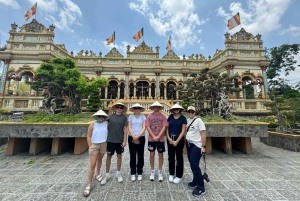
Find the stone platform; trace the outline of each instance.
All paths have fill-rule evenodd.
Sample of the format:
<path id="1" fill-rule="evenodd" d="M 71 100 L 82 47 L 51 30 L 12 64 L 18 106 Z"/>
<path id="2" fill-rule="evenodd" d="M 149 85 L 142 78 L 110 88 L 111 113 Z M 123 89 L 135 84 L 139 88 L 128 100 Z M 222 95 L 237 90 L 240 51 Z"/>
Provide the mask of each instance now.
<path id="1" fill-rule="evenodd" d="M 233 149 L 233 154 L 229 155 L 214 149 L 212 154 L 207 155 L 207 172 L 211 181 L 205 185 L 207 191 L 206 195 L 196 198 L 192 196 L 191 190 L 187 188 L 188 181 L 191 181 L 192 175 L 186 155 L 184 155 L 184 176 L 183 181 L 179 184 L 168 183 L 168 166 L 167 153 L 164 154 L 164 163 L 163 168 L 164 182 L 153 181 L 149 181 L 150 170 L 149 165 L 149 152 L 145 150 L 145 164 L 143 177 L 143 181 L 139 182 L 131 182 L 129 170 L 129 151 L 126 145 L 123 157 L 123 163 L 121 172 L 124 178 L 123 183 L 118 183 L 116 179 L 112 178 L 105 186 L 100 186 L 99 182 L 93 179 L 91 195 L 87 198 L 83 197 L 83 193 L 87 180 L 87 172 L 89 164 L 89 157 L 87 151 L 80 155 L 74 155 L 72 150 L 63 153 L 55 156 L 50 155 L 51 151 L 50 149 L 35 156 L 31 156 L 24 152 L 13 156 L 5 156 L 5 146 L 0 146 L 0 200 L 11 201 L 40 200 L 38 201 L 57 200 L 55 201 L 67 200 L 78 201 L 76 200 L 123 201 L 156 201 L 168 201 L 172 200 L 177 201 L 189 201 L 204 200 L 208 201 L 217 200 L 240 201 L 283 200 L 294 201 L 299 200 L 300 194 L 300 153 L 268 146 L 261 142 L 256 138 L 252 138 L 253 154 L 245 154 L 239 151 Z M 116 155 L 112 159 L 111 172 L 114 176 L 116 169 Z M 104 166 L 106 157 L 104 157 L 101 172 L 104 173 Z M 157 167 L 157 158 L 156 163 L 155 167 Z"/>

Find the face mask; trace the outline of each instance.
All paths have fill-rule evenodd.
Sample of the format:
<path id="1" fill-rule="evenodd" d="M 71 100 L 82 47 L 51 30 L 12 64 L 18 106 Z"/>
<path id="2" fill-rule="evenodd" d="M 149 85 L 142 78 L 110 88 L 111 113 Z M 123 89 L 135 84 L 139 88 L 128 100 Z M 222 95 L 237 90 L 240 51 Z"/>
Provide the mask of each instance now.
<path id="1" fill-rule="evenodd" d="M 101 117 L 97 117 L 97 122 L 101 123 L 105 121 L 105 118 Z"/>

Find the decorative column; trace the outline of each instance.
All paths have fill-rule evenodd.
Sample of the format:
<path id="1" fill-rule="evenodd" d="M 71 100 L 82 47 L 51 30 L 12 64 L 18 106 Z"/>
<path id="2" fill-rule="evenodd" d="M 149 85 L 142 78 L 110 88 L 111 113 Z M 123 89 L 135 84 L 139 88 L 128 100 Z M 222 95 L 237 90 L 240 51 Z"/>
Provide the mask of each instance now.
<path id="1" fill-rule="evenodd" d="M 136 96 L 136 87 L 138 86 L 134 85 L 134 96 L 133 96 L 135 100 Z"/>
<path id="2" fill-rule="evenodd" d="M 252 83 L 251 83 L 254 89 L 254 97 L 257 98 L 258 98 L 257 88 L 257 84 L 256 81 L 252 81 Z"/>
<path id="3" fill-rule="evenodd" d="M 125 72 L 125 98 L 129 98 L 129 78 L 130 72 Z"/>
<path id="4" fill-rule="evenodd" d="M 105 98 L 108 99 L 108 86 L 106 86 L 105 89 Z"/>
<path id="5" fill-rule="evenodd" d="M 120 86 L 122 85 L 118 84 L 117 87 L 117 98 L 120 99 Z"/>
<path id="6" fill-rule="evenodd" d="M 187 77 L 188 73 L 182 73 L 183 77 L 184 85 L 184 89 L 188 88 L 187 87 L 186 80 L 187 82 Z"/>
<path id="7" fill-rule="evenodd" d="M 18 95 L 19 81 L 21 81 L 21 78 L 17 77 L 15 79 L 15 84 L 14 82 L 15 85 L 13 91 L 13 95 L 16 96 Z"/>
<path id="8" fill-rule="evenodd" d="M 227 72 L 228 77 L 230 77 L 234 75 L 234 65 L 229 65 L 225 66 L 225 68 Z M 228 98 L 234 98 L 235 94 L 235 92 L 233 92 L 232 95 L 233 96 Z M 234 80 L 232 83 L 234 87 Z"/>
<path id="9" fill-rule="evenodd" d="M 156 77 L 156 90 L 155 88 L 156 94 L 156 98 L 159 98 L 160 96 L 159 83 L 160 77 L 160 73 L 155 73 Z"/>
<path id="10" fill-rule="evenodd" d="M 10 60 L 3 60 L 3 64 L 0 60 L 0 64 L 2 67 L 2 72 L 0 72 L 1 73 L 0 86 L 0 94 L 4 94 L 5 93 L 5 89 L 7 85 L 6 86 L 7 82 L 6 84 L 7 79 L 6 81 L 8 66 L 9 67 Z"/>
<path id="11" fill-rule="evenodd" d="M 100 71 L 96 71 L 97 77 L 97 78 L 101 77 L 101 73 L 103 72 Z"/>
<path id="12" fill-rule="evenodd" d="M 267 93 L 269 92 L 268 89 L 268 85 L 266 72 L 267 66 L 260 66 L 260 67 L 262 71 L 262 75 L 264 80 L 263 81 L 264 84 L 262 86 L 262 92 L 263 90 L 262 94 L 263 92 L 262 96 L 263 98 L 267 98 L 268 97 Z"/>
<path id="13" fill-rule="evenodd" d="M 244 91 L 243 87 L 242 83 L 243 85 L 242 81 L 239 81 L 238 84 L 239 88 L 241 89 L 240 94 L 239 98 L 240 97 L 242 100 L 244 96 Z"/>

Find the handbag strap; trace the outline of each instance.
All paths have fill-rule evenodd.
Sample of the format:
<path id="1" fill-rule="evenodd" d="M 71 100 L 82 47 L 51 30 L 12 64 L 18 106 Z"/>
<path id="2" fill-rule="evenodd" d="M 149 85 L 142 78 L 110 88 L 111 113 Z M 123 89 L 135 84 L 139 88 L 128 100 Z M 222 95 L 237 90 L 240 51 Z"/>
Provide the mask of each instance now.
<path id="1" fill-rule="evenodd" d="M 189 125 L 186 131 L 187 132 L 188 132 L 191 125 L 197 118 L 194 118 L 193 120 Z"/>

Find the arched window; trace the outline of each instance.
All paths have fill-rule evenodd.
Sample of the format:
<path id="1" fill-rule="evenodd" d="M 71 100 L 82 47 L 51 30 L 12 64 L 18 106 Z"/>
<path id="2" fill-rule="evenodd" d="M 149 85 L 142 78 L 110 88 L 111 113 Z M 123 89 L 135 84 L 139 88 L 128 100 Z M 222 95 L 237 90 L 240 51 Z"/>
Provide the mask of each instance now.
<path id="1" fill-rule="evenodd" d="M 151 86 L 151 96 L 154 100 L 155 98 L 155 90 L 156 86 L 155 83 L 152 83 Z"/>
<path id="2" fill-rule="evenodd" d="M 245 97 L 247 99 L 253 99 L 255 98 L 254 93 L 254 89 L 252 84 L 252 80 L 248 77 L 244 77 L 243 80 L 244 98 Z"/>
<path id="3" fill-rule="evenodd" d="M 176 98 L 176 86 L 175 82 L 171 81 L 167 83 L 167 99 L 170 100 L 175 100 Z"/>
<path id="4" fill-rule="evenodd" d="M 109 82 L 108 90 L 107 97 L 108 95 L 107 99 L 116 99 L 118 94 L 117 95 L 118 89 L 118 85 L 117 81 L 113 80 Z"/>
<path id="5" fill-rule="evenodd" d="M 124 93 L 125 85 L 123 81 L 120 86 L 120 99 L 124 99 Z"/>
<path id="6" fill-rule="evenodd" d="M 130 98 L 134 97 L 134 85 L 135 84 L 131 83 L 129 85 L 129 98 L 132 99 Z"/>
<path id="7" fill-rule="evenodd" d="M 136 92 L 136 96 L 138 99 L 147 97 L 149 96 L 148 91 L 149 89 L 148 85 L 149 87 L 149 83 L 145 81 L 139 81 L 139 83 L 138 81 L 136 85 L 137 87 Z"/>
<path id="8" fill-rule="evenodd" d="M 105 99 L 105 87 L 104 87 L 100 89 L 101 91 L 101 99 Z"/>
<path id="9" fill-rule="evenodd" d="M 163 99 L 164 99 L 164 90 L 165 86 L 162 82 L 160 85 L 160 98 Z"/>

